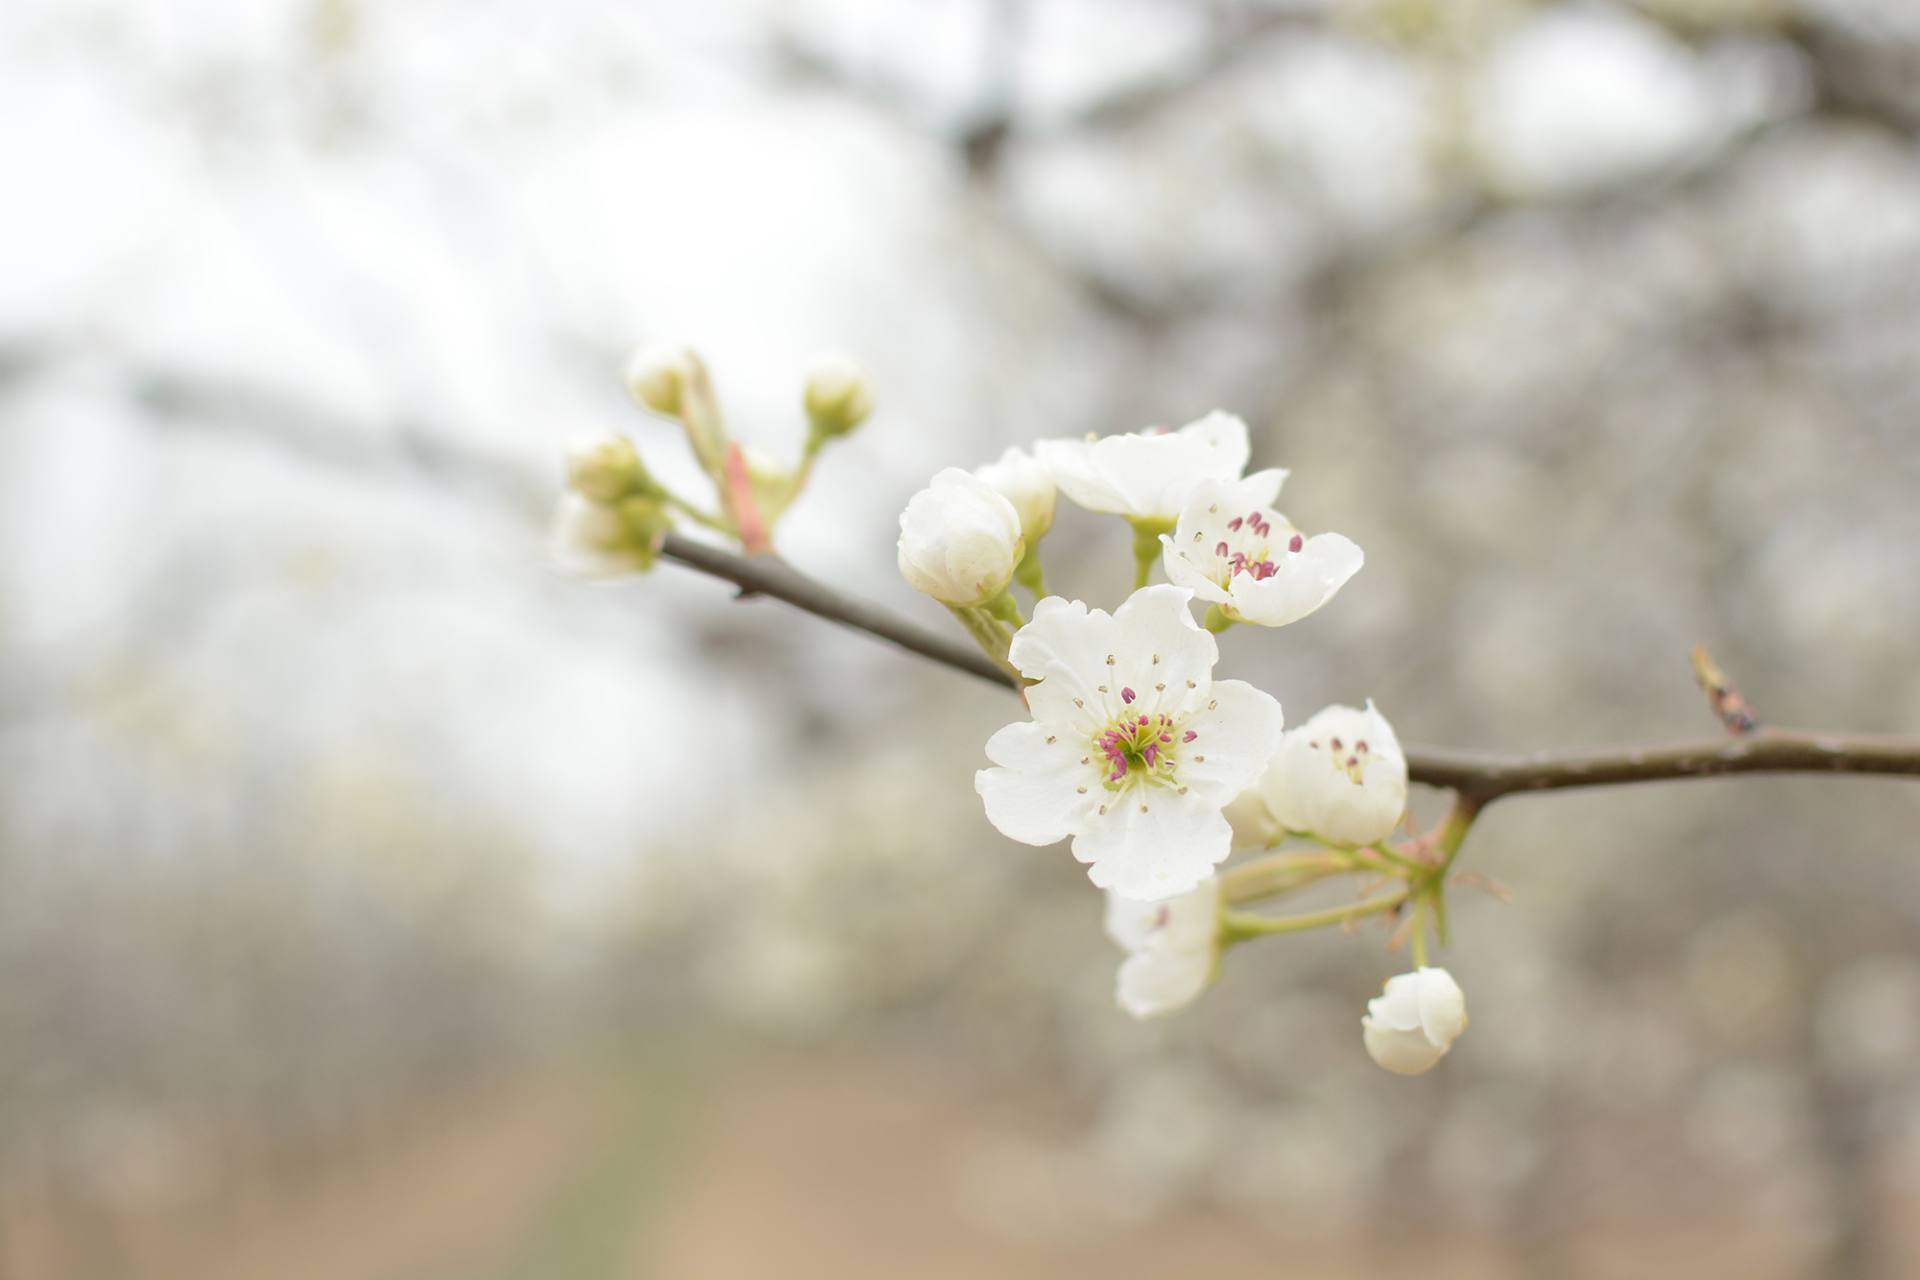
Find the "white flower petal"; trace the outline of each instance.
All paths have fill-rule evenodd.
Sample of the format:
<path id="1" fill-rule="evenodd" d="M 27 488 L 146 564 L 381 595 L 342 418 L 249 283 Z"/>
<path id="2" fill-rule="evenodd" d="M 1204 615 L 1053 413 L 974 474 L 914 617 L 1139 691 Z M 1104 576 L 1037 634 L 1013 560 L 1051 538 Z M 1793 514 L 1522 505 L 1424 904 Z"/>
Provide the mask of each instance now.
<path id="1" fill-rule="evenodd" d="M 1135 711 L 1173 713 L 1204 698 L 1211 683 L 1211 671 L 1219 656 L 1216 638 L 1196 623 L 1189 609 L 1192 592 L 1176 585 L 1154 585 L 1134 591 L 1113 616 L 1127 642 L 1113 669 L 1122 686 L 1136 690 Z"/>
<path id="2" fill-rule="evenodd" d="M 1409 1075 L 1422 1074 L 1436 1064 L 1446 1051 L 1434 1045 L 1419 1032 L 1386 1028 L 1363 1018 L 1363 1042 L 1367 1052 L 1378 1065 L 1396 1074 Z"/>
<path id="3" fill-rule="evenodd" d="M 1024 551 L 1020 516 L 1009 501 L 981 479 L 959 468 L 947 468 L 935 475 L 927 488 L 915 494 L 901 514 L 896 564 L 911 586 L 951 606 L 968 607 L 985 603 L 1005 588 Z"/>
<path id="4" fill-rule="evenodd" d="M 1218 879 L 1210 876 L 1188 893 L 1158 901 L 1141 901 L 1108 892 L 1105 925 L 1109 938 L 1126 950 L 1164 949 L 1169 950 L 1213 949 L 1218 936 L 1220 892 Z"/>
<path id="5" fill-rule="evenodd" d="M 1214 681 L 1207 705 L 1184 723 L 1195 738 L 1183 746 L 1179 776 L 1192 792 L 1218 806 L 1227 806 L 1260 780 L 1283 739 L 1283 715 L 1281 705 L 1272 696 L 1241 680 Z"/>
<path id="6" fill-rule="evenodd" d="M 1087 812 L 1099 803 L 1097 776 L 1079 761 L 1084 748 L 1065 741 L 1037 722 L 1019 722 L 1005 726 L 988 740 L 985 752 L 997 767 L 976 772 L 975 784 L 990 822 L 1008 838 L 1039 847 L 1057 842 L 1080 830 Z"/>
<path id="7" fill-rule="evenodd" d="M 1037 722 L 1090 729 L 1105 720 L 1105 695 L 1098 693 L 1098 685 L 1106 682 L 1105 654 L 1113 652 L 1121 639 L 1112 617 L 1103 611 L 1091 609 L 1083 602 L 1048 596 L 1035 605 L 1031 620 L 1014 635 L 1009 648 L 1009 660 L 1027 679 L 1041 682 L 1026 689 L 1027 702 Z"/>
<path id="8" fill-rule="evenodd" d="M 1361 568 L 1365 559 L 1360 547 L 1338 533 L 1324 533 L 1305 539 L 1301 551 L 1287 555 L 1272 576 L 1257 580 L 1246 574 L 1235 575 L 1230 581 L 1231 610 L 1243 621 L 1264 626 L 1283 626 L 1304 618 L 1328 602 Z"/>
<path id="9" fill-rule="evenodd" d="M 1060 439 L 1037 442 L 1036 454 L 1052 473 L 1060 491 L 1086 509 L 1150 520 L 1174 520 L 1196 486 L 1211 480 L 1239 479 L 1250 450 L 1246 426 L 1239 418 L 1217 411 L 1177 431 L 1137 433 L 1087 440 Z"/>
<path id="10" fill-rule="evenodd" d="M 1408 783 L 1405 756 L 1389 723 L 1370 702 L 1365 710 L 1338 706 L 1323 709 L 1304 724 L 1288 731 L 1261 784 L 1270 812 L 1289 830 L 1311 833 L 1338 843 L 1367 846 L 1389 836 L 1405 813 Z M 1350 759 L 1359 774 L 1358 782 L 1344 764 Z"/>
<path id="11" fill-rule="evenodd" d="M 1184 797 L 1163 788 L 1128 791 L 1105 803 L 1107 812 L 1091 815 L 1071 846 L 1076 860 L 1089 864 L 1089 880 L 1124 897 L 1153 901 L 1188 892 L 1213 873 L 1213 866 L 1226 858 L 1231 848 L 1231 830 L 1217 804 L 1209 804 L 1190 792 Z"/>
<path id="12" fill-rule="evenodd" d="M 1215 955 L 1211 949 L 1153 951 L 1130 955 L 1120 966 L 1116 982 L 1116 999 L 1123 1010 L 1136 1018 L 1143 1019 L 1173 1012 L 1191 1003 L 1210 983 L 1216 963 Z"/>
<path id="13" fill-rule="evenodd" d="M 1241 792 L 1223 811 L 1232 829 L 1234 848 L 1265 848 L 1280 840 L 1287 830 L 1275 820 L 1265 801 L 1260 783 L 1256 781 Z"/>
<path id="14" fill-rule="evenodd" d="M 1444 1048 L 1451 1045 L 1464 1031 L 1468 1024 L 1464 993 L 1446 969 L 1438 967 L 1421 967 L 1415 971 L 1420 1025 L 1428 1039 Z"/>
<path id="15" fill-rule="evenodd" d="M 1032 455 L 1017 447 L 1009 447 L 996 462 L 976 468 L 974 474 L 1011 502 L 1020 518 L 1023 539 L 1030 551 L 1049 530 L 1054 517 L 1056 502 L 1056 483 L 1050 470 Z"/>

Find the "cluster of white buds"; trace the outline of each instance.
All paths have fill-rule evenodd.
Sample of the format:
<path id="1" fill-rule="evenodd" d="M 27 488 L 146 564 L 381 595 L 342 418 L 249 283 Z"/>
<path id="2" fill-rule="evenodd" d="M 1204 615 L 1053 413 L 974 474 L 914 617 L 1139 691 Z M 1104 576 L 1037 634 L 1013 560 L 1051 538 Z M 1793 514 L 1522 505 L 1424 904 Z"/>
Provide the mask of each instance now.
<path id="1" fill-rule="evenodd" d="M 1216 678 L 1217 632 L 1238 623 L 1273 627 L 1297 622 L 1325 605 L 1363 566 L 1361 549 L 1339 533 L 1304 534 L 1272 506 L 1288 473 L 1277 468 L 1243 475 L 1252 450 L 1244 422 L 1217 411 L 1185 427 L 1083 440 L 1043 440 L 972 472 L 948 468 L 910 501 L 900 519 L 899 566 L 908 583 L 950 607 L 1024 689 L 1030 716 L 991 735 L 976 786 L 989 820 L 1008 838 L 1037 846 L 1067 840 L 1093 883 L 1107 891 L 1107 931 L 1127 953 L 1116 984 L 1118 1003 L 1137 1017 L 1167 1013 L 1196 999 L 1213 979 L 1225 948 L 1243 938 L 1323 921 L 1239 915 L 1230 908 L 1293 881 L 1220 866 L 1235 848 L 1303 838 L 1326 849 L 1314 873 L 1391 871 L 1407 881 L 1400 896 L 1327 916 L 1327 922 L 1439 902 L 1441 865 L 1384 848 L 1407 812 L 1408 766 L 1392 727 L 1376 708 L 1328 707 L 1288 732 L 1277 700 L 1243 681 Z M 1137 586 L 1112 613 L 1044 591 L 1037 553 L 1061 494 L 1087 510 L 1124 516 L 1133 527 Z M 1388 1070 L 1413 1074 L 1434 1064 L 1465 1027 L 1464 999 L 1446 971 L 1424 965 L 1424 931 L 1416 917 L 1416 972 L 1393 978 L 1364 1021 L 1366 1050 Z M 1009 592 L 1016 580 L 1035 596 L 1028 621 Z M 1149 585 L 1157 565 L 1169 583 Z"/>

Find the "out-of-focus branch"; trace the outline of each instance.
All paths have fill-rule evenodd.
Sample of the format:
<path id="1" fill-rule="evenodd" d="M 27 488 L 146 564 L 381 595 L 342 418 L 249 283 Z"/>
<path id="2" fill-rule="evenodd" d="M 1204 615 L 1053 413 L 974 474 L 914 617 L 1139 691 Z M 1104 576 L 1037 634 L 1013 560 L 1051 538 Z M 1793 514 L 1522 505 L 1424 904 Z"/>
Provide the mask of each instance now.
<path id="1" fill-rule="evenodd" d="M 979 649 L 924 627 L 885 608 L 838 591 L 802 573 L 775 555 L 742 556 L 677 534 L 669 534 L 660 552 L 662 557 L 738 586 L 742 597 L 767 596 L 848 628 L 866 633 L 937 662 L 1018 691 L 1010 677 Z"/>

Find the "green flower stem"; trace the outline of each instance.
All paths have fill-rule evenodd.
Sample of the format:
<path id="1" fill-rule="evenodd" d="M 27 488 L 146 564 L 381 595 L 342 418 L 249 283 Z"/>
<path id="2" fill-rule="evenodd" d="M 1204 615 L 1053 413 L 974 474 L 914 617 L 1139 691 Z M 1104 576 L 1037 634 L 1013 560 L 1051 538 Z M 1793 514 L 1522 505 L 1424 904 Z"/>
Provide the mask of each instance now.
<path id="1" fill-rule="evenodd" d="M 1026 621 L 1010 591 L 1003 589 L 1000 593 L 986 603 L 982 608 L 991 618 L 1008 623 L 1015 630 L 1025 626 Z"/>
<path id="2" fill-rule="evenodd" d="M 1136 519 L 1131 521 L 1134 531 L 1134 554 L 1136 563 L 1135 590 L 1148 585 L 1154 563 L 1160 559 L 1163 549 L 1159 536 L 1173 531 L 1174 523 L 1166 520 Z"/>
<path id="3" fill-rule="evenodd" d="M 1204 616 L 1203 625 L 1207 631 L 1217 634 L 1223 632 L 1236 623 L 1234 618 L 1230 617 L 1218 604 L 1210 604 Z"/>
<path id="4" fill-rule="evenodd" d="M 1331 876 L 1359 871 L 1351 859 L 1340 853 L 1318 854 L 1280 854 L 1259 859 L 1228 870 L 1221 875 L 1221 895 L 1223 902 L 1234 904 L 1247 903 L 1284 894 Z"/>
<path id="5" fill-rule="evenodd" d="M 1221 924 L 1223 943 L 1230 944 L 1253 937 L 1306 931 L 1350 922 L 1397 909 L 1411 896 L 1412 889 L 1402 889 L 1386 897 L 1341 907 L 1289 916 L 1271 917 L 1232 911 L 1223 912 Z"/>
<path id="6" fill-rule="evenodd" d="M 735 535 L 735 529 L 721 518 L 701 510 L 686 500 L 662 488 L 659 496 L 669 507 L 705 528 L 731 536 Z"/>
<path id="7" fill-rule="evenodd" d="M 1021 681 L 1020 672 L 1007 660 L 1012 632 L 985 606 L 966 607 L 948 606 L 969 634 L 995 663 L 1017 681 Z"/>
<path id="8" fill-rule="evenodd" d="M 1035 601 L 1045 598 L 1047 594 L 1042 566 L 1037 546 L 1029 547 L 1015 570 L 1015 579 L 1030 592 Z"/>
<path id="9" fill-rule="evenodd" d="M 1431 870 L 1421 888 L 1421 901 L 1431 903 L 1436 938 L 1439 946 L 1449 945 L 1450 933 L 1445 892 L 1447 876 L 1483 803 L 1465 794 L 1459 794 L 1436 839 L 1436 848 L 1440 855 L 1440 864 Z M 1423 954 L 1425 938 L 1421 938 L 1415 958 Z"/>
<path id="10" fill-rule="evenodd" d="M 1428 961 L 1427 932 L 1427 905 L 1430 892 L 1424 891 L 1414 897 L 1412 915 L 1411 944 L 1412 958 L 1416 968 L 1426 967 Z"/>

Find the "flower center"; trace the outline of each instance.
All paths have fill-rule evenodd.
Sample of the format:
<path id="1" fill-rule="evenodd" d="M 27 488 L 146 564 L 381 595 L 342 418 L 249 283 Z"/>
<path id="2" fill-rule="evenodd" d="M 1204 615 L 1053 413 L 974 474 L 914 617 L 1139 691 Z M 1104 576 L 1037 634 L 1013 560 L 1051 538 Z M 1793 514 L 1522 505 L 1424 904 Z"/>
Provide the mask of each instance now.
<path id="1" fill-rule="evenodd" d="M 1094 745 L 1103 756 L 1106 770 L 1105 783 L 1109 789 L 1119 790 L 1136 782 L 1177 785 L 1177 771 L 1180 748 L 1199 737 L 1195 730 L 1184 730 L 1169 714 L 1139 714 L 1117 718 L 1094 738 Z M 1130 704 L 1134 699 L 1131 689 L 1122 689 L 1122 700 Z"/>
<path id="2" fill-rule="evenodd" d="M 1272 541 L 1276 529 L 1265 511 L 1257 508 L 1243 516 L 1237 516 L 1227 522 L 1226 529 L 1231 537 L 1219 540 L 1213 549 L 1215 557 L 1226 562 L 1218 580 L 1224 589 L 1236 575 L 1246 574 L 1258 582 L 1272 576 L 1279 571 L 1281 559 L 1288 555 L 1299 553 L 1304 547 L 1304 537 L 1289 527 L 1284 528 L 1285 541 L 1276 549 Z"/>
<path id="3" fill-rule="evenodd" d="M 1351 783 L 1359 786 L 1363 780 L 1364 769 L 1370 758 L 1370 749 L 1366 740 L 1360 739 L 1348 744 L 1337 736 L 1331 738 L 1324 746 L 1320 741 L 1310 740 L 1310 747 L 1328 752 L 1336 770 L 1346 776 Z"/>

